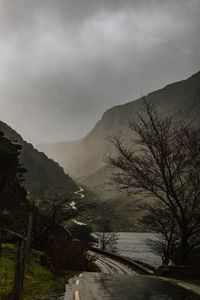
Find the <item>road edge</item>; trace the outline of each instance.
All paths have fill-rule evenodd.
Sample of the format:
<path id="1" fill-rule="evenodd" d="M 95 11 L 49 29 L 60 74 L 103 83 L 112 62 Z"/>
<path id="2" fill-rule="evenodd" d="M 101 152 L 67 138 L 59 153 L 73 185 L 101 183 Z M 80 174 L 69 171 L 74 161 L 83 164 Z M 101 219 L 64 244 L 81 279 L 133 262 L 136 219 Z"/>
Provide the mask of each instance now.
<path id="1" fill-rule="evenodd" d="M 120 262 L 126 265 L 130 268 L 135 271 L 139 274 L 144 275 L 153 275 L 154 273 L 155 272 L 151 270 L 144 266 L 138 262 L 136 262 L 130 259 L 123 257 L 119 255 L 115 254 L 102 250 L 98 248 L 92 247 L 91 246 L 89 250 L 90 250 L 97 253 L 102 254 L 110 258 L 112 258 L 119 262 Z"/>

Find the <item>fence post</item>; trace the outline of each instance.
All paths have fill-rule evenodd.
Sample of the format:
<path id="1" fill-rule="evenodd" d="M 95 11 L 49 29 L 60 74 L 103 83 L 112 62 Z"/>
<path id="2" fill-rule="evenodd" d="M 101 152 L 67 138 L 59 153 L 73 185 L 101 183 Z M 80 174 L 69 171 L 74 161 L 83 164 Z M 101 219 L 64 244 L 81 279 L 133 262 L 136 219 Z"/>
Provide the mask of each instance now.
<path id="1" fill-rule="evenodd" d="M 15 271 L 14 277 L 13 294 L 13 300 L 21 300 L 21 296 L 22 292 L 24 279 L 25 273 L 25 241 L 22 239 L 17 239 L 16 246 L 16 252 Z"/>

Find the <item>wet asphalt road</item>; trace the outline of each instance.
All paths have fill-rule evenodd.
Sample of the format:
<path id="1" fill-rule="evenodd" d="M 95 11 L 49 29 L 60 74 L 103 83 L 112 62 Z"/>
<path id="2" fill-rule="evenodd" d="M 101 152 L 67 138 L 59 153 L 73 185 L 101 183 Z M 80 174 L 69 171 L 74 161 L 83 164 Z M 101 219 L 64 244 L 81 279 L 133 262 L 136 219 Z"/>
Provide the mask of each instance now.
<path id="1" fill-rule="evenodd" d="M 71 279 L 69 283 L 66 287 L 66 294 L 64 300 L 115 300 L 183 300 L 199 300 L 200 297 L 194 294 L 190 291 L 171 283 L 161 279 L 148 276 L 134 275 L 111 274 L 93 273 L 84 273 L 79 277 Z"/>
<path id="2" fill-rule="evenodd" d="M 112 259 L 104 256 L 100 254 L 95 253 L 91 251 L 89 251 L 88 254 L 92 256 L 96 257 L 95 263 L 100 269 L 102 273 L 106 273 L 106 274 L 110 273 L 115 274 L 121 274 L 132 275 L 137 273 L 131 269 L 127 266 Z"/>
<path id="3" fill-rule="evenodd" d="M 170 282 L 157 277 L 139 275 L 135 272 L 125 265 L 107 257 L 90 251 L 88 254 L 96 257 L 95 263 L 98 265 L 102 273 L 84 273 L 79 275 L 79 277 L 72 278 L 66 286 L 66 291 L 64 300 L 200 300 L 200 296 L 195 295 L 193 292 L 182 287 L 178 286 L 176 282 Z"/>

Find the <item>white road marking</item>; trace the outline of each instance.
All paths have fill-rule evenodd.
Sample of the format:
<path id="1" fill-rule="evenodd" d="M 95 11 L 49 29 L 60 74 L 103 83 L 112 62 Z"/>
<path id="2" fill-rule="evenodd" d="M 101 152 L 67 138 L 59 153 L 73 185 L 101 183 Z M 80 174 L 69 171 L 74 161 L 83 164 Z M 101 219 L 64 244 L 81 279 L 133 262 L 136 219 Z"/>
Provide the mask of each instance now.
<path id="1" fill-rule="evenodd" d="M 76 285 L 79 285 L 79 282 L 81 281 L 77 280 L 76 281 Z"/>
<path id="2" fill-rule="evenodd" d="M 80 296 L 79 291 L 75 291 L 75 300 L 80 300 Z"/>
<path id="3" fill-rule="evenodd" d="M 83 275 L 83 274 L 82 272 L 79 276 L 80 279 Z"/>

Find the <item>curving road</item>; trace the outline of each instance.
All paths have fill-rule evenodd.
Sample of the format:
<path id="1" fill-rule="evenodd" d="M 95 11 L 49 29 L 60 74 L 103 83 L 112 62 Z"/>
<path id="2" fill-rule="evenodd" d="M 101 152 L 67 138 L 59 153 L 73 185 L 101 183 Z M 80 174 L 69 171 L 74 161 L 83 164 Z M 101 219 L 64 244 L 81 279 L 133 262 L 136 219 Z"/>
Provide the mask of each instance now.
<path id="1" fill-rule="evenodd" d="M 97 254 L 95 254 L 97 258 L 96 262 L 101 269 L 103 273 L 84 273 L 79 275 L 78 277 L 72 278 L 66 286 L 66 291 L 64 300 L 200 300 L 199 296 L 195 294 L 183 285 L 181 287 L 178 283 L 151 276 L 146 276 L 138 275 L 126 266 L 107 257 Z M 93 255 L 94 253 L 89 253 Z"/>
<path id="2" fill-rule="evenodd" d="M 199 300 L 200 298 L 194 294 L 190 291 L 166 281 L 162 280 L 158 278 L 154 278 L 150 276 L 140 276 L 142 275 L 135 276 L 115 274 L 87 273 L 85 273 L 78 277 L 70 280 L 69 284 L 66 287 L 66 292 L 64 300 L 133 300 Z"/>
<path id="3" fill-rule="evenodd" d="M 132 275 L 137 273 L 125 265 L 116 261 L 112 259 L 96 253 L 89 251 L 88 254 L 93 256 L 96 258 L 95 263 L 100 269 L 102 273 L 109 274 L 121 274 Z"/>
<path id="4" fill-rule="evenodd" d="M 84 190 L 81 186 L 79 186 L 79 190 L 75 192 L 74 193 L 74 194 L 79 196 L 80 200 L 81 199 L 85 197 Z"/>

